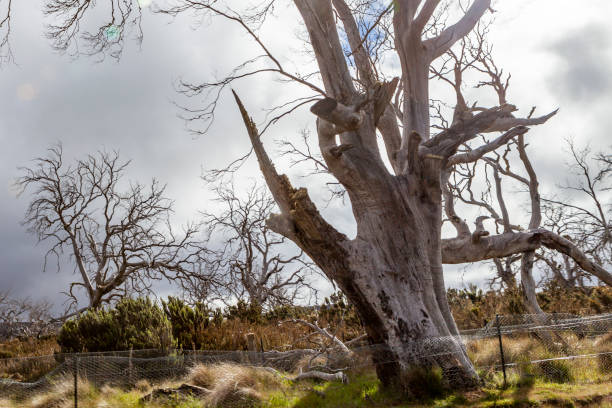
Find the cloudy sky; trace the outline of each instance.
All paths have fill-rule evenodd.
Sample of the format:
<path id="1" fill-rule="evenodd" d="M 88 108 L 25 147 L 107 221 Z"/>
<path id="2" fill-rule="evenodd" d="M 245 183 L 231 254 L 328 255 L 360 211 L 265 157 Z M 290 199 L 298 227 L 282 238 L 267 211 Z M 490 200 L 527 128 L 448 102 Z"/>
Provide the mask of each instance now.
<path id="1" fill-rule="evenodd" d="M 50 22 L 32 2 L 21 1 L 13 3 L 11 40 L 16 62 L 0 69 L 0 181 L 3 187 L 0 191 L 0 290 L 9 289 L 17 296 L 45 297 L 60 305 L 64 298 L 59 294 L 71 281 L 73 268 L 63 260 L 60 273 L 51 268 L 43 274 L 42 267 L 48 244 L 37 242 L 20 223 L 28 200 L 27 193 L 18 198 L 12 186 L 22 167 L 57 141 L 62 143 L 68 160 L 102 149 L 118 149 L 123 157 L 132 160 L 127 177 L 143 182 L 155 178 L 168 185 L 167 194 L 175 200 L 176 223 L 180 224 L 196 217 L 199 210 L 214 209 L 210 194 L 200 177 L 203 170 L 222 166 L 248 150 L 248 142 L 234 104 L 226 91 L 222 96 L 214 124 L 208 134 L 196 137 L 187 130 L 174 103 L 185 103 L 175 91 L 174 84 L 181 78 L 195 82 L 209 80 L 226 72 L 256 50 L 248 38 L 233 25 L 219 22 L 199 21 L 188 14 L 174 19 L 150 13 L 145 6 L 142 24 L 144 39 L 141 48 L 129 41 L 121 59 L 72 58 L 53 51 L 45 35 L 45 24 Z M 595 150 L 609 148 L 612 123 L 612 27 L 607 19 L 612 13 L 612 3 L 606 0 L 514 0 L 496 2 L 496 20 L 491 33 L 497 63 L 513 74 L 509 100 L 527 112 L 534 104 L 541 113 L 560 107 L 560 113 L 545 126 L 529 132 L 530 152 L 545 193 L 554 193 L 556 182 L 563 181 L 567 167 L 564 139 L 571 137 L 580 145 L 590 144 Z M 295 10 L 288 1 L 278 9 L 278 19 L 270 22 L 261 36 L 289 67 L 302 64 Z M 244 79 L 234 85 L 256 121 L 264 121 L 264 109 L 303 91 L 266 77 Z M 299 130 L 312 125 L 313 119 L 305 108 L 290 119 L 282 121 L 266 135 L 266 143 L 274 150 L 274 140 L 281 138 L 299 139 Z M 455 267 L 446 269 L 446 281 L 453 286 L 484 282 L 483 268 L 470 270 Z M 338 203 L 323 207 L 323 214 L 342 230 L 350 234 L 354 231 L 350 210 Z M 291 176 L 294 184 L 312 187 L 313 196 L 323 204 L 326 195 L 303 176 L 303 170 L 286 166 L 282 161 L 279 167 Z M 239 188 L 258 176 L 255 164 L 249 162 L 237 181 Z M 169 292 L 173 288 L 159 287 L 160 294 Z"/>

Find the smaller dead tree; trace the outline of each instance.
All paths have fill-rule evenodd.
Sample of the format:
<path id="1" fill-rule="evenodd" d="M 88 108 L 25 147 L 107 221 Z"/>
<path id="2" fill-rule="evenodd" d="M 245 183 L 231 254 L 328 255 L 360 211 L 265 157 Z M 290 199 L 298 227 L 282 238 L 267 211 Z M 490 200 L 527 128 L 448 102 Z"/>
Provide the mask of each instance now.
<path id="1" fill-rule="evenodd" d="M 612 263 L 612 183 L 612 155 L 603 152 L 596 154 L 589 148 L 579 148 L 570 140 L 567 145 L 570 156 L 569 169 L 573 179 L 558 187 L 563 191 L 562 197 L 543 198 L 544 222 L 547 228 L 566 238 L 601 265 Z M 597 280 L 585 273 L 576 262 L 565 254 L 558 254 L 552 251 L 545 251 L 537 257 L 546 267 L 548 281 L 563 287 L 582 287 Z"/>
<path id="2" fill-rule="evenodd" d="M 0 338 L 10 338 L 16 336 L 37 336 L 45 332 L 52 320 L 51 311 L 51 305 L 47 300 L 33 301 L 27 297 L 22 299 L 13 297 L 9 291 L 0 291 Z"/>
<path id="3" fill-rule="evenodd" d="M 196 241 L 199 225 L 188 225 L 180 235 L 174 232 L 170 222 L 173 202 L 164 196 L 165 187 L 154 180 L 147 186 L 137 183 L 119 184 L 130 161 L 122 162 L 118 153 L 99 152 L 77 161 L 71 166 L 64 163 L 61 145 L 49 149 L 48 156 L 36 158 L 31 166 L 23 169 L 24 174 L 16 183 L 22 190 L 31 189 L 31 198 L 23 222 L 31 233 L 36 234 L 39 240 L 50 242 L 51 246 L 45 257 L 45 270 L 49 256 L 55 256 L 59 270 L 61 254 L 67 250 L 75 266 L 75 271 L 79 279 L 71 284 L 68 291 L 70 315 L 91 308 L 95 308 L 131 293 L 147 293 L 151 286 L 151 279 L 172 278 L 178 273 L 193 267 L 202 250 Z M 78 290 L 84 291 L 88 302 L 86 307 L 78 308 L 79 294 Z"/>
<path id="4" fill-rule="evenodd" d="M 217 196 L 216 200 L 224 207 L 220 213 L 204 213 L 204 222 L 208 227 L 208 247 L 206 256 L 202 260 L 203 266 L 196 272 L 185 274 L 182 284 L 190 297 L 200 300 L 215 298 L 227 304 L 240 300 L 268 309 L 281 305 L 291 305 L 317 294 L 309 279 L 317 270 L 301 251 L 296 250 L 285 238 L 271 231 L 266 224 L 266 220 L 275 208 L 275 203 L 266 190 L 254 184 L 242 199 L 233 186 L 218 185 L 212 189 Z"/>

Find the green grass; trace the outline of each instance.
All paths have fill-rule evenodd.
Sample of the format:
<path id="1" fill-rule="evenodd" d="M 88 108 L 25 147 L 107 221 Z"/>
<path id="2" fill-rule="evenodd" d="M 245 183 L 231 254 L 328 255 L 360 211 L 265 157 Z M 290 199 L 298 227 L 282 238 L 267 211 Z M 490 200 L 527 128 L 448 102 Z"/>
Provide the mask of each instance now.
<path id="1" fill-rule="evenodd" d="M 605 407 L 612 407 L 612 383 L 582 385 L 550 383 L 539 380 L 516 382 L 504 389 L 495 387 L 464 393 L 451 393 L 441 397 L 432 399 L 411 400 L 396 393 L 386 392 L 381 389 L 380 383 L 372 372 L 352 377 L 348 386 L 336 383 L 312 383 L 294 384 L 289 388 L 270 394 L 269 398 L 262 406 L 268 408 L 333 408 L 340 407 L 344 408 L 363 407 L 381 408 L 385 407 L 402 408 L 430 407 L 435 408 L 466 407 L 482 408 L 503 407 L 580 407 L 584 406 Z"/>
<path id="2" fill-rule="evenodd" d="M 383 390 L 373 371 L 351 375 L 349 384 L 310 381 L 300 382 L 283 381 L 280 386 L 266 391 L 263 402 L 259 406 L 263 408 L 355 408 L 359 407 L 380 408 L 412 408 L 423 407 L 439 408 L 464 407 L 479 408 L 568 407 L 612 407 L 612 382 L 582 385 L 543 382 L 539 380 L 522 382 L 514 382 L 506 388 L 493 387 L 465 393 L 449 393 L 439 398 L 415 400 L 399 394 Z M 97 389 L 91 386 L 82 386 L 78 407 L 90 408 L 207 408 L 203 402 L 193 398 L 159 400 L 154 402 L 143 402 L 139 399 L 149 391 L 132 390 L 128 391 L 107 387 Z M 56 405 L 43 405 L 61 408 L 73 406 L 69 397 Z M 0 406 L 10 408 L 36 406 L 22 403 L 10 405 L 0 400 Z"/>
<path id="3" fill-rule="evenodd" d="M 299 398 L 294 398 L 294 404 L 285 406 L 299 408 L 305 408 L 310 407 L 314 408 L 335 407 L 357 408 L 366 405 L 377 405 L 393 403 L 397 403 L 398 397 L 390 393 L 385 392 L 381 390 L 380 383 L 372 373 L 351 378 L 349 384 L 333 383 L 327 383 L 317 384 L 313 383 L 301 385 L 298 385 L 293 389 L 298 390 Z"/>

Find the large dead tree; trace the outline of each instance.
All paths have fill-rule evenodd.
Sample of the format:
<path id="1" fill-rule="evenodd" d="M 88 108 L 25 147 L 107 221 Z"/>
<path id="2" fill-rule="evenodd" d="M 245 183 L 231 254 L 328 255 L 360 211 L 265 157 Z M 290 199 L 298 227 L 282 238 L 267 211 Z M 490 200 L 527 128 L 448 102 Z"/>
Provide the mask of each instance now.
<path id="1" fill-rule="evenodd" d="M 35 159 L 30 167 L 23 168 L 24 175 L 18 179 L 18 184 L 23 190 L 30 189 L 31 199 L 26 211 L 24 222 L 40 241 L 48 241 L 51 245 L 44 260 L 46 265 L 48 256 L 56 256 L 60 266 L 60 256 L 65 250 L 74 262 L 76 275 L 80 278 L 71 284 L 67 292 L 71 311 L 76 312 L 89 308 L 96 308 L 128 294 L 147 292 L 153 279 L 158 279 L 163 275 L 172 278 L 195 264 L 201 252 L 196 236 L 198 229 L 197 225 L 188 226 L 179 234 L 174 233 L 169 217 L 172 210 L 172 201 L 164 196 L 164 187 L 154 180 L 147 186 L 136 183 L 121 186 L 123 174 L 129 162 L 122 162 L 117 152 L 111 153 L 99 152 L 71 165 L 64 163 L 61 145 L 49 149 L 49 155 Z M 86 307 L 78 308 L 79 290 L 84 291 L 87 301 Z"/>
<path id="2" fill-rule="evenodd" d="M 183 273 L 181 281 L 185 290 L 191 298 L 199 300 L 218 300 L 229 306 L 239 300 L 268 309 L 281 305 L 290 305 L 302 301 L 311 301 L 317 290 L 311 285 L 312 275 L 318 273 L 316 267 L 291 243 L 286 238 L 271 231 L 266 224 L 267 219 L 274 209 L 275 203 L 266 190 L 254 185 L 242 196 L 232 184 L 216 185 L 212 190 L 216 195 L 215 201 L 221 204 L 222 210 L 216 213 L 203 213 L 209 243 L 206 253 L 202 256 L 201 267 L 195 270 Z"/>
<path id="3" fill-rule="evenodd" d="M 339 232 L 322 217 L 304 188 L 295 189 L 287 177 L 277 172 L 260 138 L 267 125 L 259 132 L 239 98 L 235 97 L 264 178 L 281 212 L 268 218 L 270 228 L 295 242 L 337 284 L 359 311 L 371 342 L 385 345 L 386 355 L 375 356 L 378 374 L 385 385 L 402 384 L 402 373 L 412 365 L 440 365 L 451 384 L 456 387 L 474 385 L 478 377 L 457 336 L 458 331 L 447 303 L 442 265 L 521 257 L 521 275 L 529 281 L 536 249 L 543 247 L 568 255 L 583 270 L 612 285 L 612 276 L 571 241 L 542 227 L 534 166 L 524 156 L 525 138 L 531 126 L 543 124 L 555 114 L 518 116 L 516 107 L 506 101 L 507 84 L 477 45 L 474 56 L 462 46 L 490 9 L 491 0 L 475 0 L 445 18 L 449 3 L 433 0 L 395 0 L 386 5 L 376 1 L 324 0 L 293 0 L 306 31 L 308 46 L 316 60 L 317 72 L 295 73 L 287 69 L 266 45 L 258 30 L 273 10 L 274 0 L 250 8 L 234 1 L 178 0 L 157 10 L 172 15 L 188 11 L 229 20 L 245 31 L 261 52 L 221 80 L 199 84 L 183 84 L 185 93 L 194 96 L 211 91 L 213 99 L 201 109 L 188 109 L 191 119 L 202 122 L 201 129 L 207 130 L 221 91 L 233 82 L 266 72 L 303 85 L 312 93 L 279 106 L 283 110 L 269 121 L 273 123 L 316 98 L 320 99 L 310 107 L 316 118 L 317 143 L 327 171 L 333 176 L 350 201 L 358 232 L 353 239 Z M 514 228 L 500 208 L 495 221 L 503 229 L 492 234 L 479 219 L 474 230 L 455 210 L 453 194 L 446 194 L 447 183 L 463 164 L 480 163 L 503 174 L 496 164 L 497 152 L 512 143 L 517 145 L 533 212 L 526 228 Z M 478 86 L 495 91 L 499 102 L 490 107 L 468 102 L 462 93 L 465 70 L 481 73 L 485 78 Z M 430 76 L 447 78 L 455 91 L 454 108 L 446 111 L 439 104 L 432 109 L 429 92 Z M 68 26 L 79 20 L 76 3 L 52 2 L 60 6 L 63 15 L 75 16 Z M 443 213 L 455 227 L 456 237 L 442 238 Z M 401 68 L 394 70 L 383 63 L 392 57 Z M 379 150 L 379 135 L 385 151 Z"/>
<path id="4" fill-rule="evenodd" d="M 317 119 L 318 144 L 327 168 L 344 188 L 350 200 L 358 231 L 355 239 L 349 239 L 324 220 L 304 189 L 295 189 L 286 176 L 278 174 L 260 139 L 260 134 L 240 100 L 236 98 L 262 172 L 281 212 L 268 220 L 271 228 L 296 242 L 343 291 L 359 311 L 372 343 L 385 344 L 394 361 L 379 359 L 378 373 L 385 384 L 401 382 L 401 373 L 413 364 L 439 364 L 454 387 L 475 384 L 476 374 L 459 340 L 455 337 L 458 333 L 446 299 L 442 264 L 470 262 L 522 254 L 525 276 L 530 275 L 535 249 L 543 245 L 568 254 L 583 264 L 586 270 L 612 282 L 610 274 L 590 260 L 569 241 L 540 227 L 539 213 L 534 213 L 527 231 L 508 230 L 493 236 L 481 227 L 472 231 L 464 221 L 446 208 L 457 231 L 457 237 L 443 240 L 441 234 L 443 206 L 443 180 L 458 164 L 475 162 L 514 140 L 521 144 L 530 126 L 545 123 L 555 112 L 539 117 L 515 117 L 516 108 L 505 101 L 494 107 L 468 106 L 459 91 L 450 125 L 432 136 L 430 119 L 429 78 L 431 65 L 472 30 L 491 5 L 487 0 L 475 0 L 454 25 L 439 29 L 426 29 L 438 6 L 438 1 L 398 1 L 380 13 L 393 13 L 392 23 L 385 28 L 392 32 L 392 41 L 401 65 L 401 77 L 385 81 L 356 23 L 365 11 L 363 4 L 349 4 L 342 0 L 295 1 L 295 5 L 304 21 L 318 66 L 322 88 L 309 82 L 305 84 L 324 96 L 310 108 Z M 249 20 L 207 2 L 183 2 L 169 13 L 195 8 L 237 21 L 247 30 L 269 58 L 272 72 L 291 77 L 248 25 Z M 350 70 L 339 34 L 340 24 L 346 35 L 355 69 Z M 390 166 L 385 165 L 377 144 L 377 135 L 382 137 Z M 535 176 L 529 180 L 531 195 L 537 195 Z M 221 83 L 206 84 L 201 87 L 221 86 L 232 81 L 237 75 Z M 528 160 L 523 161 L 527 174 L 535 174 Z M 458 81 L 461 68 L 450 72 Z M 305 82 L 302 76 L 293 79 Z M 452 206 L 452 198 L 445 203 Z"/>

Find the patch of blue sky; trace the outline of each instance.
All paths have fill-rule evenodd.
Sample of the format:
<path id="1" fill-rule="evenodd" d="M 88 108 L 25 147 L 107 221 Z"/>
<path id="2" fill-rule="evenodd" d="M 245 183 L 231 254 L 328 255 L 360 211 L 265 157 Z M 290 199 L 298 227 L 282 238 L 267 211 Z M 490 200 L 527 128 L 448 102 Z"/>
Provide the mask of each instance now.
<path id="1" fill-rule="evenodd" d="M 363 5 L 359 8 L 358 12 L 354 14 L 358 29 L 363 42 L 362 46 L 366 48 L 368 54 L 373 56 L 380 44 L 387 36 L 384 30 L 378 25 L 374 26 L 377 22 L 381 14 L 385 12 L 391 4 L 389 0 L 381 1 L 375 0 Z M 341 43 L 344 53 L 347 57 L 347 61 L 349 65 L 354 66 L 354 61 L 346 33 L 342 32 L 340 36 Z M 362 39 L 367 35 L 365 41 Z"/>

